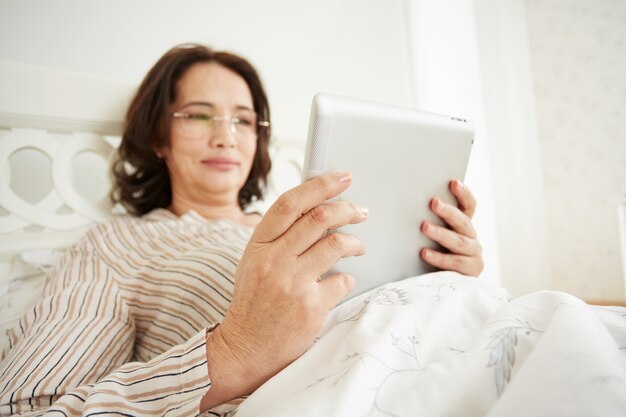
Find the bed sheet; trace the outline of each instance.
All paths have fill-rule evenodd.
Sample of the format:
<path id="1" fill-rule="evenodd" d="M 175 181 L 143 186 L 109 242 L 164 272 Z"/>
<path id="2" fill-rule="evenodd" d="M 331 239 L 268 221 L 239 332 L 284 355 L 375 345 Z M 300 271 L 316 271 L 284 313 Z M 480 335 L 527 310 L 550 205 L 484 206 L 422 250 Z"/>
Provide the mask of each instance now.
<path id="1" fill-rule="evenodd" d="M 332 311 L 323 330 L 310 350 L 247 398 L 231 416 L 241 417 L 256 416 L 509 416 L 626 416 L 626 309 L 617 307 L 594 307 L 566 293 L 543 291 L 512 300 L 502 288 L 449 272 L 438 272 L 389 284 L 350 300 Z"/>

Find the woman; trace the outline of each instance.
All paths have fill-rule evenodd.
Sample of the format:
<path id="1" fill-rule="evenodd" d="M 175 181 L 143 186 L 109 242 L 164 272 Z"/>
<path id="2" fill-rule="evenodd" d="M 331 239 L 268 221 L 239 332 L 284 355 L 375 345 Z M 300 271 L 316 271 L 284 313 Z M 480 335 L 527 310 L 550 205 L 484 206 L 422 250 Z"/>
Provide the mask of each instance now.
<path id="1" fill-rule="evenodd" d="M 270 133 L 269 106 L 256 70 L 245 59 L 197 45 L 182 45 L 167 52 L 148 73 L 129 108 L 126 127 L 115 168 L 114 198 L 136 216 L 123 217 L 94 229 L 68 251 L 45 285 L 43 300 L 27 313 L 13 331 L 0 368 L 0 414 L 57 412 L 67 415 L 114 414 L 131 415 L 193 415 L 210 409 L 216 415 L 230 408 L 228 402 L 250 393 L 309 349 L 327 314 L 354 286 L 353 278 L 342 273 L 319 279 L 339 258 L 363 254 L 363 244 L 355 237 L 339 234 L 323 235 L 326 230 L 366 220 L 368 211 L 348 202 L 323 203 L 350 187 L 350 173 L 330 173 L 311 180 L 283 194 L 264 216 L 244 211 L 250 202 L 260 197 L 270 166 L 268 147 Z M 450 230 L 425 223 L 421 231 L 450 250 L 446 255 L 430 249 L 421 252 L 426 263 L 476 276 L 482 269 L 481 249 L 470 221 L 476 205 L 471 193 L 454 180 L 450 188 L 459 201 L 458 209 L 433 199 L 432 210 L 450 225 Z"/>

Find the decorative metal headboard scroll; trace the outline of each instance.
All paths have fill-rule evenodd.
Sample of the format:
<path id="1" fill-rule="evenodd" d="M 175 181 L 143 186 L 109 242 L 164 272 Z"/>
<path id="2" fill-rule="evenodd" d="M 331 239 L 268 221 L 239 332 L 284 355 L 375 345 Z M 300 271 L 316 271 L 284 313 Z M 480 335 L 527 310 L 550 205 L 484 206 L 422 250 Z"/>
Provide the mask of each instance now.
<path id="1" fill-rule="evenodd" d="M 119 142 L 119 137 L 105 134 L 121 131 L 121 125 L 91 126 L 83 121 L 75 123 L 48 120 L 42 125 L 53 125 L 54 129 L 15 127 L 15 120 L 0 113 L 0 257 L 9 257 L 24 250 L 64 248 L 72 244 L 82 236 L 87 228 L 110 219 L 117 212 L 121 212 L 120 207 L 113 207 L 108 197 L 110 186 L 109 163 Z M 303 146 L 299 141 L 284 141 L 272 144 L 270 151 L 273 162 L 273 167 L 265 194 L 265 200 L 254 203 L 250 209 L 262 213 L 266 211 L 279 194 L 300 183 Z M 20 188 L 29 189 L 37 185 L 37 178 L 30 178 L 31 167 L 24 168 L 25 163 L 45 171 L 51 186 L 35 201 L 28 201 Z M 32 165 L 37 163 L 15 157 L 25 150 L 37 151 L 49 159 L 49 168 Z M 87 153 L 97 156 L 102 163 L 87 167 L 87 172 L 75 172 L 75 160 Z M 23 124 L 30 126 L 43 124 L 31 121 Z M 84 191 L 89 191 L 93 198 L 87 198 Z M 94 202 L 93 193 L 100 198 Z M 81 181 L 89 183 L 79 187 Z M 22 169 L 15 169 L 18 163 Z"/>
<path id="2" fill-rule="evenodd" d="M 42 129 L 11 127 L 6 117 L 0 117 L 3 129 L 0 134 L 0 254 L 12 254 L 27 249 L 64 247 L 75 241 L 91 225 L 105 221 L 113 216 L 112 205 L 107 197 L 110 184 L 108 177 L 108 163 L 115 149 L 115 137 L 93 133 L 78 132 L 67 129 L 54 131 Z M 51 186 L 46 195 L 37 201 L 27 201 L 16 187 L 29 187 L 42 184 L 33 184 L 38 178 L 29 178 L 28 169 L 16 169 L 16 155 L 25 150 L 33 150 L 44 155 L 50 160 L 48 176 L 51 181 Z M 82 175 L 81 181 L 91 181 L 88 187 L 97 187 L 102 198 L 98 201 L 89 201 L 77 186 L 77 175 L 74 171 L 76 158 L 85 153 L 89 153 L 101 158 L 103 163 L 95 165 L 88 175 Z M 41 169 L 36 160 L 29 162 L 21 159 L 17 162 L 29 165 L 33 172 Z M 19 178 L 14 178 L 14 171 L 21 173 Z"/>

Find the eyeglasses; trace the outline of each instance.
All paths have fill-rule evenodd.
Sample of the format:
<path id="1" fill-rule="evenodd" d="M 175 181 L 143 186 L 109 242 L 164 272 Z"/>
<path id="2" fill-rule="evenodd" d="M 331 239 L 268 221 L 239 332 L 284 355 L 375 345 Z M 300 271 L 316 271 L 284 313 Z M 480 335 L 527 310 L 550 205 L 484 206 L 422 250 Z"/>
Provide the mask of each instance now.
<path id="1" fill-rule="evenodd" d="M 220 116 L 214 115 L 211 111 L 203 110 L 204 111 L 182 112 L 176 112 L 172 113 L 172 117 L 179 120 L 182 129 L 192 137 L 200 139 L 204 139 L 212 134 L 218 122 L 223 121 L 228 121 L 229 125 L 229 130 L 237 140 L 256 140 L 257 136 L 257 127 L 266 128 L 270 126 L 270 121 L 259 121 L 257 113 L 246 110 L 241 110 L 230 116 Z"/>

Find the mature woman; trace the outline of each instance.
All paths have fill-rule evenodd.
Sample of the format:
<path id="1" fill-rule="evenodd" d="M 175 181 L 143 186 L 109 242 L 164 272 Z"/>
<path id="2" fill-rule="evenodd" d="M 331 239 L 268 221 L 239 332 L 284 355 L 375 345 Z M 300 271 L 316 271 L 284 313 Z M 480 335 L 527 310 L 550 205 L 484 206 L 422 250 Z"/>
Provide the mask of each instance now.
<path id="1" fill-rule="evenodd" d="M 360 255 L 365 250 L 359 239 L 343 234 L 324 235 L 327 230 L 366 220 L 368 211 L 348 202 L 324 203 L 351 185 L 350 173 L 328 173 L 284 193 L 263 217 L 244 209 L 261 194 L 270 166 L 268 151 L 270 116 L 267 99 L 255 69 L 241 57 L 195 45 L 184 45 L 168 51 L 147 74 L 128 110 L 126 127 L 114 170 L 116 181 L 114 196 L 131 214 L 94 229 L 68 251 L 46 283 L 43 300 L 30 310 L 10 334 L 10 345 L 0 365 L 0 413 L 84 415 L 101 414 L 134 415 L 192 415 L 212 409 L 216 415 L 229 408 L 228 402 L 250 393 L 309 349 L 327 314 L 353 288 L 353 278 L 342 273 L 319 279 L 339 258 Z M 470 220 L 476 207 L 473 195 L 456 180 L 450 186 L 460 205 L 456 208 L 433 198 L 432 210 L 451 227 L 443 228 L 425 223 L 422 232 L 451 251 L 445 254 L 429 249 L 420 253 L 424 260 L 436 266 L 475 276 L 482 270 L 481 250 Z"/>

